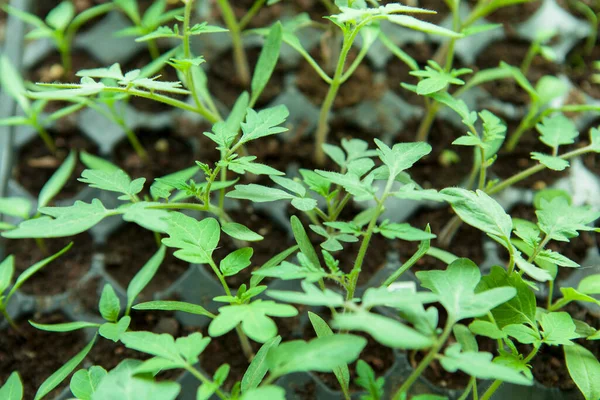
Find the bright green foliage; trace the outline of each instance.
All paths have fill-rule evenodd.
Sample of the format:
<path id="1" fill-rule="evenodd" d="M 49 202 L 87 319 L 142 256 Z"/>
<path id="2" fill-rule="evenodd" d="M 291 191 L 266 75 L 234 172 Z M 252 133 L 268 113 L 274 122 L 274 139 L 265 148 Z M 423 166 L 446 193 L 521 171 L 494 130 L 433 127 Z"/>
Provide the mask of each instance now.
<path id="1" fill-rule="evenodd" d="M 23 387 L 18 372 L 12 372 L 9 377 L 0 389 L 0 398 L 7 400 L 21 400 L 23 396 Z"/>
<path id="2" fill-rule="evenodd" d="M 103 289 L 99 304 L 99 309 L 101 314 L 104 319 L 110 322 L 116 322 L 117 319 L 120 312 L 120 302 L 113 288 L 108 284 L 106 284 Z"/>
<path id="3" fill-rule="evenodd" d="M 549 345 L 559 345 L 568 346 L 574 344 L 570 341 L 579 337 L 579 336 L 575 331 L 576 327 L 570 315 L 565 312 L 552 312 L 543 314 L 539 322 L 543 330 L 542 337 L 543 335 L 543 342 Z"/>
<path id="4" fill-rule="evenodd" d="M 269 367 L 267 362 L 267 358 L 270 351 L 278 346 L 281 342 L 281 336 L 277 336 L 264 343 L 256 354 L 243 377 L 241 384 L 241 390 L 243 393 L 257 388 L 260 384 L 267 372 Z"/>
<path id="5" fill-rule="evenodd" d="M 84 170 L 82 173 L 82 178 L 77 179 L 80 181 L 87 184 L 91 187 L 114 192 L 121 193 L 124 194 L 118 198 L 121 200 L 133 200 L 137 199 L 136 195 L 142 190 L 145 182 L 145 178 L 141 178 L 133 180 L 123 171 L 119 169 L 113 172 L 107 172 L 99 170 Z"/>
<path id="6" fill-rule="evenodd" d="M 341 364 L 350 363 L 356 360 L 367 343 L 366 339 L 358 336 L 346 334 L 337 334 L 337 335 L 315 338 L 310 341 L 296 340 L 280 344 L 278 347 L 270 351 L 267 358 L 271 375 L 278 376 L 294 372 L 308 371 L 331 372 Z"/>
<path id="7" fill-rule="evenodd" d="M 363 400 L 378 400 L 383 399 L 384 393 L 384 389 L 383 387 L 385 382 L 383 377 L 376 378 L 375 374 L 371 366 L 362 360 L 358 360 L 356 366 L 357 378 L 355 379 L 355 383 L 367 391 L 368 395 L 362 395 L 360 399 Z"/>
<path id="8" fill-rule="evenodd" d="M 267 291 L 267 295 L 277 300 L 301 304 L 317 306 L 322 306 L 339 307 L 344 304 L 344 300 L 343 296 L 329 289 L 320 290 L 313 285 L 303 280 L 302 287 L 305 293 L 289 291 L 273 290 Z"/>
<path id="9" fill-rule="evenodd" d="M 197 263 L 205 263 L 212 262 L 212 254 L 218 244 L 220 236 L 220 226 L 216 219 L 212 218 L 206 218 L 200 221 L 180 213 L 172 213 L 168 220 L 168 227 L 167 231 L 169 238 L 161 240 L 166 246 L 180 249 L 174 253 L 176 257 L 188 262 Z"/>
<path id="10" fill-rule="evenodd" d="M 253 248 L 247 247 L 235 251 L 226 256 L 221 262 L 219 267 L 224 276 L 231 276 L 236 274 L 243 269 L 249 266 L 251 262 L 250 259 L 253 253 Z"/>
<path id="11" fill-rule="evenodd" d="M 466 259 L 458 259 L 448 266 L 447 271 L 420 271 L 416 274 L 422 285 L 437 294 L 440 302 L 448 312 L 450 318 L 456 321 L 466 318 L 470 318 L 484 315 L 489 311 L 515 297 L 517 290 L 512 287 L 495 287 L 485 291 L 474 292 L 481 278 L 480 270 L 474 263 Z"/>
<path id="12" fill-rule="evenodd" d="M 86 400 L 91 400 L 93 395 L 102 379 L 107 375 L 107 371 L 103 368 L 99 366 L 92 366 L 86 370 L 85 369 L 79 370 L 72 376 L 70 383 L 70 390 L 77 399 Z"/>
<path id="13" fill-rule="evenodd" d="M 549 201 L 541 200 L 540 209 L 535 212 L 538 218 L 538 225 L 542 231 L 546 234 L 549 239 L 568 242 L 572 238 L 578 236 L 578 231 L 594 231 L 593 227 L 587 225 L 600 217 L 600 212 L 594 211 L 588 206 L 578 206 L 570 205 L 568 201 L 561 197 L 557 197 Z"/>
<path id="14" fill-rule="evenodd" d="M 471 69 L 465 68 L 448 72 L 433 60 L 429 60 L 428 63 L 424 70 L 412 71 L 409 74 L 422 78 L 417 85 L 417 94 L 422 95 L 426 95 L 438 92 L 444 90 L 451 84 L 460 85 L 464 85 L 465 82 L 457 77 L 473 72 Z"/>
<path id="15" fill-rule="evenodd" d="M 452 345 L 446 349 L 444 355 L 440 360 L 441 364 L 447 371 L 452 372 L 460 370 L 472 376 L 482 379 L 496 379 L 521 385 L 532 385 L 533 381 L 519 373 L 519 371 L 492 361 L 493 355 L 487 352 L 465 351 L 461 351 L 460 345 Z"/>
<path id="16" fill-rule="evenodd" d="M 549 117 L 545 117 L 542 122 L 536 125 L 537 130 L 540 132 L 540 140 L 545 144 L 553 149 L 557 149 L 561 145 L 573 144 L 579 135 L 579 133 L 573 122 L 562 114 L 556 114 Z"/>
<path id="17" fill-rule="evenodd" d="M 253 340 L 263 343 L 277 335 L 277 327 L 275 323 L 269 316 L 282 317 L 293 317 L 299 313 L 293 306 L 282 304 L 278 304 L 272 301 L 258 300 L 246 305 L 236 305 L 226 306 L 219 308 L 219 313 L 209 326 L 209 334 L 214 337 L 221 336 L 235 328 L 239 323 L 244 332 Z"/>
<path id="18" fill-rule="evenodd" d="M 578 387 L 586 400 L 591 400 L 600 398 L 600 363 L 595 355 L 585 348 L 577 344 L 564 347 L 565 358 L 568 370 L 571 377 Z"/>
<path id="19" fill-rule="evenodd" d="M 283 388 L 276 386 L 262 386 L 264 387 L 255 388 L 250 390 L 241 397 L 240 400 L 261 400 L 265 399 L 276 400 L 285 400 L 285 391 Z"/>

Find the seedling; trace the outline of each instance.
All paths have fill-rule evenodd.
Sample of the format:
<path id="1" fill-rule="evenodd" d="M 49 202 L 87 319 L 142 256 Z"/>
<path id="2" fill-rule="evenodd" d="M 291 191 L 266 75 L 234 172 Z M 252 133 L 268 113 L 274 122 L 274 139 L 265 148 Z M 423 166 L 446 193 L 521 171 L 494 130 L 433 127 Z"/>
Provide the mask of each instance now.
<path id="1" fill-rule="evenodd" d="M 62 64 L 64 71 L 63 76 L 69 76 L 72 69 L 72 61 L 71 56 L 73 41 L 78 30 L 86 23 L 112 10 L 114 6 L 110 3 L 98 5 L 90 8 L 77 15 L 75 7 L 71 1 L 65 0 L 49 12 L 45 20 L 41 19 L 35 15 L 7 5 L 3 6 L 3 10 L 12 15 L 35 27 L 35 29 L 26 35 L 26 38 L 33 39 L 38 39 L 47 38 L 53 41 L 61 56 Z"/>

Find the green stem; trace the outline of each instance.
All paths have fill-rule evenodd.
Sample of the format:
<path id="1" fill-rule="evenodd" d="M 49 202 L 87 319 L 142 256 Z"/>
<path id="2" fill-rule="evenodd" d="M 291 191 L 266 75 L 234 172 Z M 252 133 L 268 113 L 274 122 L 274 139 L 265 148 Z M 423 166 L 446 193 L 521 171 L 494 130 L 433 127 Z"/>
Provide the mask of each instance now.
<path id="1" fill-rule="evenodd" d="M 547 305 L 547 309 L 550 311 L 552 307 L 552 301 L 554 289 L 554 280 L 549 280 L 548 283 L 548 290 Z"/>
<path id="2" fill-rule="evenodd" d="M 315 139 L 315 160 L 319 166 L 325 164 L 325 154 L 322 148 L 322 146 L 326 141 L 329 129 L 328 121 L 329 115 L 338 91 L 342 83 L 342 79 L 346 60 L 348 53 L 351 48 L 352 42 L 349 35 L 344 34 L 342 49 L 339 56 L 337 66 L 326 96 L 321 107 Z"/>
<path id="3" fill-rule="evenodd" d="M 43 141 L 50 152 L 54 155 L 56 155 L 57 149 L 56 145 L 51 135 L 47 132 L 43 126 L 39 124 L 35 119 L 32 123 L 32 124 L 34 128 L 38 133 L 40 137 Z"/>
<path id="4" fill-rule="evenodd" d="M 462 394 L 461 395 L 457 400 L 466 400 L 471 392 L 476 393 L 476 391 L 473 391 L 474 384 L 476 383 L 476 379 L 475 377 L 471 377 L 469 381 L 469 383 Z"/>
<path id="5" fill-rule="evenodd" d="M 539 44 L 536 40 L 530 46 L 525 56 L 521 65 L 520 69 L 523 74 L 523 75 L 527 75 L 528 72 L 532 62 L 539 49 Z"/>
<path id="6" fill-rule="evenodd" d="M 409 390 L 416 380 L 420 377 L 424 370 L 428 367 L 438 354 L 448 338 L 451 332 L 454 323 L 452 319 L 448 318 L 443 331 L 441 335 L 427 354 L 394 395 L 393 400 L 400 400 L 403 394 L 408 394 Z"/>
<path id="7" fill-rule="evenodd" d="M 427 108 L 427 113 L 425 117 L 421 122 L 418 129 L 415 139 L 417 141 L 427 142 L 430 130 L 437 113 L 439 109 L 439 103 L 428 104 L 430 105 Z"/>
<path id="8" fill-rule="evenodd" d="M 252 19 L 260 10 L 264 4 L 265 4 L 266 0 L 256 0 L 249 10 L 248 11 L 240 21 L 239 23 L 239 27 L 240 31 L 243 31 L 244 29 L 249 23 Z"/>
<path id="9" fill-rule="evenodd" d="M 117 115 L 113 108 L 113 115 L 114 119 L 117 123 L 124 131 L 126 135 L 128 140 L 136 153 L 142 160 L 146 165 L 150 161 L 149 157 L 146 151 L 136 135 L 129 127 L 124 120 L 124 119 Z"/>
<path id="10" fill-rule="evenodd" d="M 516 145 L 519 143 L 520 139 L 525 132 L 532 127 L 536 120 L 536 116 L 539 109 L 538 105 L 532 104 L 532 105 L 527 114 L 516 129 L 512 134 L 506 144 L 506 149 L 511 152 L 515 149 Z"/>
<path id="11" fill-rule="evenodd" d="M 253 351 L 249 340 L 247 336 L 243 331 L 241 328 L 241 325 L 237 325 L 239 326 L 236 326 L 236 332 L 239 338 L 242 348 L 244 354 L 249 363 L 250 362 L 251 362 L 254 356 L 254 352 Z"/>
<path id="12" fill-rule="evenodd" d="M 15 322 L 10 316 L 4 307 L 3 305 L 0 309 L 0 311 L 6 320 L 9 324 L 17 333 L 22 334 L 22 332 L 18 326 Z"/>
<path id="13" fill-rule="evenodd" d="M 351 196 L 348 192 L 340 202 L 333 212 L 329 217 L 329 221 L 336 221 L 338 217 L 343 210 L 347 204 L 351 199 L 352 196 Z"/>
<path id="14" fill-rule="evenodd" d="M 67 78 L 71 75 L 72 71 L 72 61 L 70 43 L 65 42 L 64 38 L 60 39 L 63 41 L 58 47 L 61 58 L 61 62 L 64 69 L 63 77 Z"/>
<path id="15" fill-rule="evenodd" d="M 43 238 L 35 238 L 35 241 L 37 246 L 44 255 L 47 256 L 50 254 L 45 241 Z"/>
<path id="16" fill-rule="evenodd" d="M 240 26 L 230 5 L 228 0 L 216 0 L 221 12 L 225 23 L 231 34 L 232 43 L 237 74 L 240 81 L 243 85 L 248 85 L 250 81 L 250 75 L 248 63 L 243 45 Z"/>
<path id="17" fill-rule="evenodd" d="M 152 59 L 154 60 L 160 57 L 160 52 L 157 44 L 156 41 L 151 39 L 147 41 L 147 47 Z"/>
<path id="18" fill-rule="evenodd" d="M 480 173 L 479 178 L 478 189 L 483 190 L 485 186 L 486 178 L 486 172 L 485 151 L 483 147 L 480 147 Z"/>

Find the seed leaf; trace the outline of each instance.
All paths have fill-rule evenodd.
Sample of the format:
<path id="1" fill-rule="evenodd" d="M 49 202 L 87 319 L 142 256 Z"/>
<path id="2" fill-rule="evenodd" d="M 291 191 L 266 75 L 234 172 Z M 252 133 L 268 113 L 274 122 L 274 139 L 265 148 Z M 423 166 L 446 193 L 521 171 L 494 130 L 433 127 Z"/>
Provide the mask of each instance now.
<path id="1" fill-rule="evenodd" d="M 107 375 L 107 371 L 100 366 L 92 366 L 87 370 L 83 369 L 76 372 L 72 377 L 70 383 L 70 390 L 77 399 L 84 400 L 91 400 L 92 397 L 102 379 Z"/>
<path id="2" fill-rule="evenodd" d="M 39 324 L 32 321 L 29 321 L 30 324 L 37 329 L 49 332 L 68 332 L 86 328 L 99 327 L 99 324 L 95 323 L 88 322 L 82 321 L 78 321 L 65 323 L 53 324 Z"/>
<path id="3" fill-rule="evenodd" d="M 268 202 L 280 200 L 290 200 L 294 198 L 294 196 L 282 190 L 268 187 L 256 184 L 250 184 L 246 185 L 235 185 L 235 189 L 227 194 L 227 197 L 239 199 L 249 200 L 255 202 Z"/>
<path id="4" fill-rule="evenodd" d="M 464 36 L 460 33 L 458 33 L 453 31 L 436 25 L 431 23 L 420 20 L 411 16 L 401 15 L 391 15 L 386 18 L 391 22 L 397 24 L 410 29 L 447 37 L 456 38 L 460 38 Z"/>
<path id="5" fill-rule="evenodd" d="M 90 351 L 95 342 L 96 338 L 95 336 L 88 345 L 61 367 L 43 382 L 36 393 L 34 400 L 37 400 L 41 399 L 49 393 L 60 384 L 63 380 L 67 378 L 76 367 L 80 364 Z"/>
<path id="6" fill-rule="evenodd" d="M 369 393 L 371 397 L 367 399 L 371 399 L 374 400 L 378 399 L 382 399 L 384 395 L 384 389 L 385 379 L 382 377 L 376 379 L 375 373 L 370 365 L 362 360 L 358 360 L 356 367 L 357 378 L 355 379 L 355 383 L 365 389 Z"/>
<path id="7" fill-rule="evenodd" d="M 291 317 L 297 315 L 298 311 L 292 306 L 283 304 L 279 304 L 272 301 L 257 300 L 250 304 L 226 306 L 219 308 L 219 313 L 209 326 L 209 334 L 214 337 L 221 336 L 235 328 L 240 323 L 243 331 L 252 339 L 260 343 L 264 343 L 277 335 L 277 327 L 275 323 L 269 316 L 284 317 Z"/>
<path id="8" fill-rule="evenodd" d="M 64 31 L 73 19 L 75 15 L 75 8 L 73 4 L 69 1 L 63 1 L 50 11 L 47 16 L 45 22 L 46 20 L 47 25 L 59 31 Z"/>
<path id="9" fill-rule="evenodd" d="M 131 308 L 135 299 L 149 283 L 155 275 L 164 259 L 166 252 L 165 247 L 161 246 L 158 250 L 135 275 L 130 282 L 127 288 L 127 311 Z"/>
<path id="10" fill-rule="evenodd" d="M 571 346 L 564 346 L 565 360 L 571 377 L 581 392 L 584 396 L 586 400 L 591 400 L 600 398 L 600 363 L 594 354 L 582 346 L 575 344 Z"/>
<path id="11" fill-rule="evenodd" d="M 413 227 L 406 223 L 390 223 L 385 221 L 375 228 L 374 232 L 380 234 L 388 239 L 399 239 L 409 241 L 421 241 L 436 238 L 436 235 L 424 231 Z"/>
<path id="12" fill-rule="evenodd" d="M 307 305 L 320 306 L 339 307 L 344 304 L 344 297 L 338 293 L 329 289 L 321 290 L 315 286 L 307 282 L 304 281 L 301 283 L 304 293 L 300 292 L 273 290 L 267 291 L 267 295 L 277 300 Z"/>
<path id="13" fill-rule="evenodd" d="M 266 374 L 269 367 L 267 362 L 267 358 L 270 351 L 275 348 L 281 343 L 281 336 L 276 336 L 263 344 L 253 359 L 243 377 L 241 383 L 241 390 L 243 394 L 258 387 Z"/>
<path id="14" fill-rule="evenodd" d="M 377 341 L 388 347 L 406 349 L 421 349 L 430 347 L 433 343 L 430 338 L 403 324 L 397 321 L 387 317 L 363 311 L 353 313 L 337 314 L 333 321 L 333 326 L 339 329 L 348 330 L 357 330 L 369 333 Z"/>
<path id="15" fill-rule="evenodd" d="M 294 372 L 305 371 L 331 372 L 337 367 L 342 364 L 347 364 L 356 360 L 367 343 L 366 339 L 358 336 L 346 334 L 337 334 L 331 336 L 316 338 L 308 342 L 301 340 L 296 340 L 280 344 L 278 347 L 269 352 L 268 357 L 269 369 L 274 376 L 279 376 Z"/>
<path id="16" fill-rule="evenodd" d="M 133 309 L 140 310 L 154 310 L 173 311 L 177 311 L 184 312 L 197 315 L 202 315 L 210 317 L 214 317 L 215 316 L 203 307 L 199 305 L 184 302 L 176 301 L 148 301 L 150 302 L 139 303 L 132 307 Z"/>
<path id="17" fill-rule="evenodd" d="M 422 286 L 431 290 L 439 296 L 439 301 L 448 312 L 449 316 L 457 321 L 466 318 L 482 316 L 497 306 L 502 304 L 516 296 L 517 290 L 512 287 L 496 287 L 488 290 L 475 293 L 475 289 L 481 278 L 480 270 L 473 262 L 467 259 L 461 258 L 451 263 L 445 271 L 420 271 L 416 274 Z"/>
<path id="18" fill-rule="evenodd" d="M 443 367 L 448 371 L 453 373 L 460 370 L 472 376 L 482 379 L 495 379 L 516 384 L 531 386 L 534 382 L 523 375 L 518 371 L 505 365 L 501 365 L 492 361 L 493 355 L 487 352 L 461 351 L 460 345 L 453 345 L 448 347 L 440 361 Z"/>
<path id="19" fill-rule="evenodd" d="M 251 83 L 252 95 L 250 103 L 254 104 L 266 86 L 275 68 L 279 54 L 282 41 L 283 32 L 282 23 L 278 22 L 273 24 L 266 39 L 260 54 Z"/>
<path id="20" fill-rule="evenodd" d="M 38 207 L 43 207 L 47 205 L 62 189 L 71 175 L 75 167 L 77 159 L 76 152 L 71 151 L 69 155 L 61 165 L 45 184 L 40 191 L 38 198 Z"/>
<path id="21" fill-rule="evenodd" d="M 220 226 L 216 219 L 212 218 L 208 218 L 198 221 L 181 213 L 176 212 L 171 214 L 167 221 L 168 225 L 167 233 L 171 237 L 161 240 L 166 246 L 180 249 L 173 254 L 182 260 L 194 263 L 207 263 L 212 260 L 212 254 L 218 244 L 220 236 Z"/>
<path id="22" fill-rule="evenodd" d="M 0 264 L 0 297 L 4 292 L 11 284 L 15 269 L 14 264 L 14 256 L 10 255 L 4 259 Z"/>

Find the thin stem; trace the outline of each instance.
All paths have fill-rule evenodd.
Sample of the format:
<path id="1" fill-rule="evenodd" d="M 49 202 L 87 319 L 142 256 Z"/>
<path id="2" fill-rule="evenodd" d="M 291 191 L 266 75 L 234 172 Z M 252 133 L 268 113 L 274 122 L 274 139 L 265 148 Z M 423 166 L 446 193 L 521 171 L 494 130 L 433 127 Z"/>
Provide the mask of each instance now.
<path id="1" fill-rule="evenodd" d="M 217 3 L 221 11 L 222 16 L 226 25 L 230 32 L 231 36 L 235 62 L 238 78 L 243 85 L 248 85 L 250 81 L 250 75 L 248 63 L 242 41 L 240 24 L 238 22 L 228 0 L 217 0 Z"/>
<path id="2" fill-rule="evenodd" d="M 347 204 L 351 199 L 352 196 L 351 196 L 348 192 L 340 202 L 333 212 L 329 217 L 329 221 L 336 221 L 339 215 L 343 210 Z"/>
<path id="3" fill-rule="evenodd" d="M 249 10 L 248 11 L 242 18 L 239 23 L 239 27 L 240 31 L 243 31 L 248 24 L 252 19 L 260 10 L 264 4 L 265 4 L 266 0 L 256 0 Z"/>
<path id="4" fill-rule="evenodd" d="M 549 311 L 552 307 L 552 301 L 554 289 L 554 280 L 549 280 L 548 283 L 548 289 L 547 304 L 547 308 Z"/>
<path id="5" fill-rule="evenodd" d="M 415 139 L 415 141 L 420 141 L 427 142 L 429 133 L 434 120 L 439 109 L 439 103 L 432 103 L 427 108 L 427 113 L 425 117 L 421 122 L 418 129 Z"/>
<path id="6" fill-rule="evenodd" d="M 236 326 L 236 332 L 238 336 L 245 356 L 249 363 L 250 362 L 251 362 L 254 356 L 254 352 L 253 351 L 249 340 L 247 336 L 243 331 L 241 328 L 241 325 L 237 325 L 239 326 Z"/>
<path id="7" fill-rule="evenodd" d="M 539 49 L 539 44 L 536 40 L 536 42 L 532 43 L 527 52 L 524 58 L 520 68 L 521 72 L 526 76 L 528 72 L 532 62 Z"/>
<path id="8" fill-rule="evenodd" d="M 515 148 L 523 134 L 531 127 L 532 127 L 536 120 L 536 116 L 539 109 L 537 105 L 533 104 L 529 110 L 528 113 L 520 123 L 516 129 L 512 134 L 507 142 L 506 147 L 507 150 L 512 152 Z"/>
<path id="9" fill-rule="evenodd" d="M 17 333 L 22 334 L 22 332 L 18 326 L 15 322 L 10 316 L 4 306 L 2 306 L 1 308 L 0 306 L 0 311 L 6 320 L 9 324 Z"/>
<path id="10" fill-rule="evenodd" d="M 111 106 L 112 113 L 115 121 L 124 131 L 131 145 L 136 153 L 142 160 L 145 164 L 150 161 L 147 153 L 137 136 L 129 127 L 126 123 L 124 119 L 117 115 L 114 109 Z"/>
<path id="11" fill-rule="evenodd" d="M 478 189 L 483 190 L 485 186 L 486 178 L 486 172 L 485 151 L 483 147 L 480 147 L 480 173 L 479 178 Z"/>
<path id="12" fill-rule="evenodd" d="M 56 144 L 55 143 L 51 135 L 47 132 L 43 126 L 39 124 L 35 119 L 32 124 L 34 128 L 38 133 L 40 137 L 43 141 L 50 152 L 54 155 L 56 154 L 57 150 Z"/>
<path id="13" fill-rule="evenodd" d="M 450 335 L 454 321 L 450 318 L 448 318 L 443 331 L 441 335 L 427 354 L 394 395 L 393 400 L 400 400 L 403 394 L 408 393 L 411 387 L 424 371 L 436 357 Z"/>
<path id="14" fill-rule="evenodd" d="M 315 139 L 315 160 L 319 166 L 325 164 L 325 154 L 322 148 L 322 146 L 326 141 L 329 129 L 328 121 L 329 115 L 338 91 L 342 83 L 342 77 L 347 56 L 352 44 L 352 42 L 347 34 L 344 34 L 343 43 L 335 72 L 327 94 L 321 107 Z"/>
<path id="15" fill-rule="evenodd" d="M 453 65 L 455 50 L 456 38 L 451 38 L 446 55 L 445 67 L 445 71 L 450 71 Z M 461 28 L 461 24 L 459 8 L 459 1 L 453 1 L 452 4 L 451 10 L 453 17 L 453 30 L 456 32 L 460 32 Z"/>
<path id="16" fill-rule="evenodd" d="M 461 395 L 457 400 L 465 400 L 467 399 L 469 394 L 473 391 L 475 393 L 476 393 L 473 389 L 474 383 L 476 382 L 476 378 L 475 377 L 471 377 L 469 381 L 469 383 Z"/>
<path id="17" fill-rule="evenodd" d="M 62 38 L 63 43 L 61 43 L 58 47 L 61 58 L 61 62 L 63 66 L 64 70 L 63 77 L 67 78 L 71 75 L 72 71 L 72 61 L 71 54 L 70 43 L 64 42 L 65 38 Z"/>
<path id="18" fill-rule="evenodd" d="M 147 41 L 147 47 L 152 59 L 156 59 L 160 57 L 160 52 L 157 44 L 155 40 L 152 39 Z"/>

